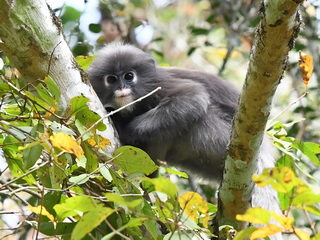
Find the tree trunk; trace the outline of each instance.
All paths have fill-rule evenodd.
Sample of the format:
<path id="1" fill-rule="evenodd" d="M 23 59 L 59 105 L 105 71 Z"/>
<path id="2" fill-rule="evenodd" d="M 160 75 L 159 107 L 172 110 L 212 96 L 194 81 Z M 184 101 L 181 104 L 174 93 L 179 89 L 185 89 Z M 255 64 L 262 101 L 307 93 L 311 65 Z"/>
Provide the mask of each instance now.
<path id="1" fill-rule="evenodd" d="M 248 193 L 252 192 L 253 185 L 251 181 L 251 177 L 255 170 L 259 151 L 259 147 L 264 136 L 265 128 L 270 111 L 273 96 L 277 86 L 280 82 L 287 64 L 288 52 L 293 46 L 295 38 L 299 30 L 300 22 L 298 11 L 298 7 L 304 0 L 283 0 L 279 1 L 269 0 L 265 0 L 261 8 L 262 19 L 256 31 L 255 41 L 251 53 L 249 66 L 239 103 L 239 107 L 234 120 L 231 143 L 229 144 L 228 155 L 226 161 L 224 174 L 219 193 L 219 215 L 219 225 L 224 224 L 232 224 L 238 231 L 246 227 L 246 223 L 237 221 L 235 215 L 244 213 L 250 206 L 251 197 Z"/>
<path id="2" fill-rule="evenodd" d="M 68 114 L 70 99 L 76 96 L 83 95 L 87 97 L 91 100 L 89 107 L 101 116 L 105 115 L 106 113 L 100 101 L 88 81 L 87 76 L 78 66 L 64 38 L 60 21 L 49 8 L 44 0 L 25 0 L 21 1 L 5 0 L 0 0 L 0 48 L 7 56 L 10 60 L 12 65 L 16 67 L 25 79 L 30 82 L 40 79 L 44 79 L 45 75 L 50 75 L 60 89 L 62 94 L 61 99 L 61 108 Z M 99 134 L 111 141 L 111 145 L 108 150 L 113 151 L 119 144 L 112 126 L 107 118 L 103 121 L 107 126 L 107 130 Z"/>

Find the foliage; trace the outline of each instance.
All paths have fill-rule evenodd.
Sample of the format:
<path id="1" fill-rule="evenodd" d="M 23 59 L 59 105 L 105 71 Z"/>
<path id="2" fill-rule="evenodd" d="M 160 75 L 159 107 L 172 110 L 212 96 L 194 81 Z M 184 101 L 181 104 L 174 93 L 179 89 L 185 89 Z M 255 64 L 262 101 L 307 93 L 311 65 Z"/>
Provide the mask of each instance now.
<path id="1" fill-rule="evenodd" d="M 99 122 L 100 117 L 89 109 L 87 105 L 88 99 L 82 96 L 75 97 L 71 102 L 71 111 L 69 116 L 61 118 L 58 105 L 59 90 L 49 76 L 45 79 L 36 81 L 31 85 L 24 86 L 23 80 L 15 75 L 13 69 L 6 65 L 1 72 L 1 96 L 3 101 L 0 124 L 2 131 L 0 141 L 8 166 L 13 179 L 2 179 L 2 197 L 9 195 L 18 196 L 16 191 L 24 191 L 20 188 L 29 189 L 23 201 L 16 199 L 21 206 L 28 204 L 27 210 L 37 214 L 37 218 L 30 214 L 24 220 L 43 234 L 51 236 L 60 236 L 64 239 L 89 239 L 93 237 L 100 239 L 160 239 L 188 237 L 198 239 L 213 235 L 210 223 L 215 215 L 216 207 L 205 200 L 198 194 L 194 192 L 179 193 L 178 187 L 165 177 L 150 179 L 145 176 L 155 171 L 157 167 L 144 151 L 129 146 L 121 147 L 111 157 L 102 150 L 110 142 L 106 139 L 98 138 L 94 131 L 105 129 L 105 125 Z M 288 214 L 299 209 L 316 216 L 320 216 L 320 210 L 317 206 L 320 202 L 320 195 L 315 193 L 317 188 L 308 185 L 296 176 L 295 171 L 307 172 L 294 160 L 301 159 L 300 153 L 306 157 L 306 161 L 311 161 L 313 165 L 320 165 L 317 155 L 320 151 L 320 144 L 305 142 L 286 136 L 285 131 L 286 125 L 277 122 L 270 131 L 278 147 L 284 154 L 278 162 L 277 168 L 265 170 L 262 175 L 253 178 L 257 184 L 263 186 L 270 184 L 278 191 L 281 207 L 286 213 L 284 217 L 262 209 L 250 209 L 245 215 L 239 215 L 240 220 L 267 225 L 263 228 L 257 229 L 252 227 L 239 234 L 237 239 L 243 239 L 249 234 L 260 238 L 276 232 L 291 232 L 303 239 L 308 239 L 309 235 L 295 226 L 294 221 Z M 270 223 L 271 217 L 279 224 Z M 312 178 L 311 174 L 306 176 Z"/>
<path id="2" fill-rule="evenodd" d="M 1 73 L 2 85 L 1 96 L 3 100 L 1 115 L 1 132 L 0 142 L 7 164 L 13 179 L 2 179 L 1 194 L 4 199 L 8 195 L 18 196 L 16 192 L 22 187 L 28 189 L 27 194 L 22 202 L 18 201 L 21 206 L 28 204 L 27 210 L 37 214 L 37 217 L 27 216 L 24 220 L 44 234 L 51 236 L 57 236 L 61 235 L 63 239 L 90 239 L 90 236 L 100 239 L 126 239 L 130 238 L 139 239 L 143 236 L 149 236 L 154 239 L 169 237 L 177 231 L 182 235 L 186 235 L 200 239 L 200 235 L 208 230 L 209 213 L 214 213 L 215 208 L 205 201 L 200 195 L 190 192 L 178 198 L 178 187 L 164 177 L 151 179 L 144 176 L 154 172 L 158 168 L 146 153 L 136 148 L 130 147 L 123 147 L 118 149 L 113 156 L 109 156 L 103 150 L 109 140 L 96 138 L 95 130 L 104 130 L 105 126 L 99 120 L 99 116 L 90 110 L 87 105 L 88 99 L 82 96 L 75 97 L 71 102 L 71 111 L 69 116 L 61 118 L 58 106 L 58 101 L 59 92 L 49 76 L 44 80 L 36 81 L 25 88 L 19 88 L 22 80 L 13 74 L 8 78 L 8 73 L 14 71 L 7 65 Z M 148 202 L 145 197 L 145 192 L 152 194 L 153 203 Z M 157 225 L 162 225 L 167 230 L 163 233 L 159 233 Z M 193 208 L 201 201 L 201 207 Z M 24 234 L 22 228 L 20 234 Z"/>
<path id="3" fill-rule="evenodd" d="M 1 65 L 0 82 L 1 109 L 0 116 L 0 144 L 3 154 L 0 183 L 1 202 L 14 202 L 19 208 L 14 214 L 23 216 L 17 229 L 1 231 L 0 236 L 18 234 L 23 239 L 31 230 L 37 238 L 41 234 L 69 239 L 204 239 L 213 236 L 212 222 L 216 213 L 216 207 L 197 193 L 187 190 L 184 183 L 187 175 L 172 168 L 160 167 L 161 177 L 152 179 L 145 176 L 157 169 L 146 153 L 132 147 L 121 147 L 112 157 L 104 149 L 109 143 L 108 139 L 102 139 L 95 134 L 97 130 L 103 130 L 107 127 L 99 121 L 100 117 L 87 107 L 88 99 L 80 95 L 71 101 L 71 111 L 68 116 L 62 116 L 59 107 L 60 91 L 49 76 L 27 85 L 7 60 Z M 120 29 L 126 26 L 127 30 L 142 25 L 136 12 L 143 11 L 150 24 L 158 28 L 149 47 L 160 63 L 187 66 L 201 57 L 201 65 L 225 77 L 238 79 L 242 77 L 244 59 L 248 56 L 252 39 L 253 27 L 257 22 L 256 16 L 258 5 L 255 1 L 245 1 L 245 8 L 241 3 L 232 5 L 230 1 L 200 1 L 196 4 L 183 1 L 159 9 L 141 1 L 127 1 L 123 4 L 111 0 L 109 5 L 101 7 Z M 270 184 L 279 192 L 279 198 L 284 217 L 262 209 L 252 209 L 238 218 L 244 221 L 267 224 L 264 228 L 250 227 L 237 235 L 237 239 L 263 237 L 276 232 L 293 233 L 301 239 L 319 238 L 320 213 L 319 178 L 319 164 L 320 145 L 316 143 L 320 133 L 315 126 L 319 126 L 319 113 L 316 82 L 309 89 L 310 93 L 302 101 L 308 99 L 293 110 L 285 113 L 280 121 L 271 121 L 268 132 L 281 153 L 276 168 L 265 170 L 261 176 L 254 176 L 254 181 L 262 186 Z M 77 40 L 70 43 L 76 55 L 88 55 L 93 48 L 78 27 L 81 12 L 67 6 L 61 16 L 68 38 L 75 36 Z M 309 32 L 316 20 L 308 11 L 303 11 L 303 16 L 307 19 L 303 38 L 299 39 L 295 50 L 307 50 L 320 41 Z M 293 88 L 299 93 L 303 88 L 298 83 L 298 60 L 289 60 L 289 67 Z M 289 105 L 288 99 L 297 99 L 293 93 L 284 93 L 276 103 L 276 110 L 283 109 L 283 105 Z M 91 58 L 78 57 L 79 64 L 85 69 L 90 64 Z M 210 201 L 213 194 L 201 183 L 202 190 Z M 97 32 L 101 29 L 100 25 L 92 23 L 89 30 Z M 127 39 L 130 31 L 124 31 L 120 33 L 122 39 Z M 230 226 L 220 226 L 230 234 Z M 180 180 L 173 183 L 168 176 Z M 0 226 L 6 226 L 3 217 Z M 180 46 L 182 38 L 187 44 Z M 109 38 L 105 36 L 97 43 Z"/>

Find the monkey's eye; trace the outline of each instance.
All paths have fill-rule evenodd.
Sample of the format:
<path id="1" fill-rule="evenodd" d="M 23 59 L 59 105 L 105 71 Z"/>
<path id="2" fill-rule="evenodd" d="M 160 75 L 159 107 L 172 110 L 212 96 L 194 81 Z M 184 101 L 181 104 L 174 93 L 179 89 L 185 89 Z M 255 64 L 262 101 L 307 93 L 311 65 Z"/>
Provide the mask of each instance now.
<path id="1" fill-rule="evenodd" d="M 134 72 L 130 72 L 132 71 L 125 73 L 124 75 L 124 79 L 128 81 L 130 81 L 134 80 L 135 76 Z"/>
<path id="2" fill-rule="evenodd" d="M 107 75 L 109 76 L 105 76 L 105 78 L 104 78 L 106 83 L 110 84 L 116 82 L 117 81 L 117 77 L 113 75 Z"/>

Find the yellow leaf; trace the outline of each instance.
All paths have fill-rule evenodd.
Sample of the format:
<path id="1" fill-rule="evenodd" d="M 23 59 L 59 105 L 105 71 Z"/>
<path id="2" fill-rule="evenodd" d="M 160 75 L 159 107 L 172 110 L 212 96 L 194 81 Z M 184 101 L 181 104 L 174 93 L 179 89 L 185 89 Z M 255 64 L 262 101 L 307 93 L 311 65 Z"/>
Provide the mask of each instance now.
<path id="1" fill-rule="evenodd" d="M 281 216 L 280 216 L 276 213 L 272 211 L 270 211 L 271 214 L 274 219 L 285 229 L 292 229 L 294 223 L 294 219 L 289 217 Z"/>
<path id="2" fill-rule="evenodd" d="M 265 186 L 269 184 L 271 184 L 272 187 L 279 192 L 284 193 L 290 193 L 294 187 L 301 185 L 301 180 L 300 180 L 296 177 L 294 172 L 288 167 L 283 166 L 285 167 L 278 168 L 274 168 L 264 169 L 262 174 L 260 175 L 254 175 L 253 177 L 253 181 L 259 186 Z"/>
<path id="3" fill-rule="evenodd" d="M 294 231 L 297 236 L 302 240 L 308 240 L 310 239 L 310 235 L 304 231 L 300 229 L 295 228 Z"/>
<path id="4" fill-rule="evenodd" d="M 111 144 L 110 140 L 106 138 L 104 138 L 99 135 L 95 136 L 93 136 L 87 139 L 88 143 L 92 146 L 99 148 L 106 149 L 106 146 Z M 95 138 L 98 137 L 99 146 L 97 143 Z"/>
<path id="5" fill-rule="evenodd" d="M 266 210 L 258 207 L 254 207 L 247 210 L 245 214 L 238 214 L 236 217 L 237 220 L 253 223 L 258 224 L 268 224 L 271 218 L 270 212 Z"/>
<path id="6" fill-rule="evenodd" d="M 42 215 L 48 217 L 50 221 L 54 222 L 54 216 L 49 213 L 44 206 L 40 205 L 39 205 L 35 207 L 34 207 L 30 205 L 28 205 L 27 210 L 34 212 L 34 213 Z"/>
<path id="7" fill-rule="evenodd" d="M 281 228 L 273 224 L 270 224 L 266 226 L 258 229 L 253 232 L 250 237 L 250 240 L 257 239 L 261 239 L 266 237 L 267 236 L 282 232 L 284 229 Z"/>
<path id="8" fill-rule="evenodd" d="M 65 151 L 66 152 L 75 154 L 77 158 L 81 158 L 83 154 L 83 151 L 81 147 L 75 140 L 75 139 L 68 135 L 62 132 L 58 132 L 60 133 L 53 134 L 50 138 L 51 142 L 53 146 L 61 149 Z"/>
<path id="9" fill-rule="evenodd" d="M 305 85 L 308 85 L 309 81 L 313 71 L 314 66 L 313 65 L 313 60 L 312 56 L 302 53 L 304 52 L 299 51 L 299 65 L 301 73 L 301 75 L 303 79 Z"/>
<path id="10" fill-rule="evenodd" d="M 56 112 L 56 109 L 54 107 L 50 107 L 50 109 L 43 114 L 39 114 L 38 112 L 33 111 L 33 118 L 35 119 L 39 119 L 48 118 L 52 116 L 52 114 Z"/>
<path id="11" fill-rule="evenodd" d="M 201 224 L 202 223 L 204 227 L 208 227 L 209 213 L 209 208 L 207 203 L 198 193 L 194 192 L 188 192 L 180 196 L 178 200 L 180 205 L 182 209 L 184 209 L 185 214 L 191 219 L 195 221 L 201 217 Z M 203 218 L 201 216 L 202 214 L 206 217 Z"/>

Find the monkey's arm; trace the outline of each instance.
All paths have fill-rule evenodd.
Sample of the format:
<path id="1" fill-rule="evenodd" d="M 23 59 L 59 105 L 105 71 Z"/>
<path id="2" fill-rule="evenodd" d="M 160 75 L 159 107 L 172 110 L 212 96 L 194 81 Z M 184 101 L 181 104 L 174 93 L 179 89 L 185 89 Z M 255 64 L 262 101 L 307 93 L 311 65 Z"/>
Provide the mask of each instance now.
<path id="1" fill-rule="evenodd" d="M 138 145 L 142 143 L 146 143 L 151 140 L 157 140 L 161 141 L 175 137 L 179 135 L 179 133 L 184 132 L 196 121 L 205 115 L 210 104 L 210 97 L 204 86 L 199 83 L 190 80 L 182 79 L 171 79 L 170 81 L 163 83 L 162 89 L 164 96 L 158 105 L 145 113 L 134 118 L 127 125 L 124 130 L 120 135 L 121 141 L 125 144 L 134 145 Z"/>

